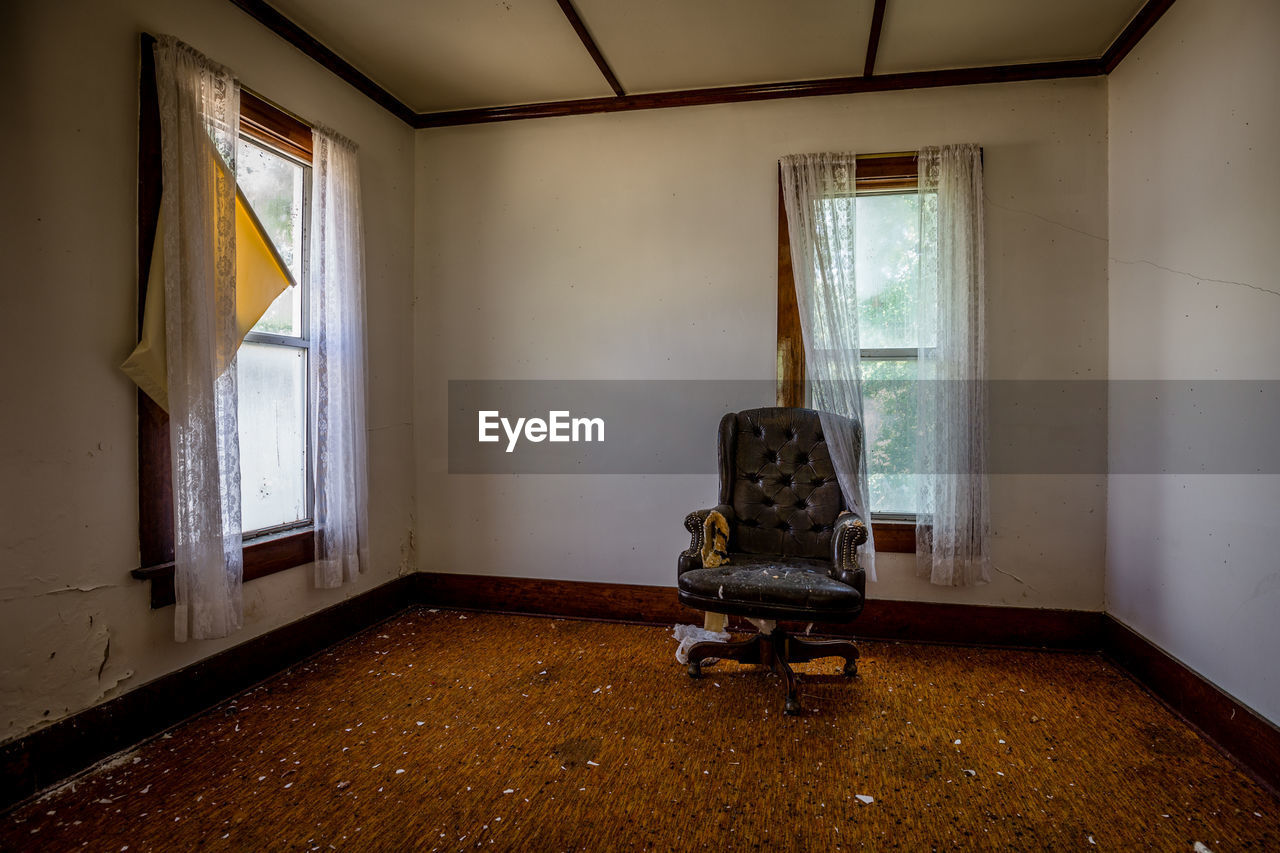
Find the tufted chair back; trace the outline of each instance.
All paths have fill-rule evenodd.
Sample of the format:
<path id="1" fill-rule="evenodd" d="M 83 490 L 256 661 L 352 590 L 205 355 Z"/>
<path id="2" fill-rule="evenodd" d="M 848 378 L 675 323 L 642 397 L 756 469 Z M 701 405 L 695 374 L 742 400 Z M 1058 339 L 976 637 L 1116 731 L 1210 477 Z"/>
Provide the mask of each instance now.
<path id="1" fill-rule="evenodd" d="M 731 551 L 830 560 L 833 529 L 837 516 L 846 509 L 817 411 L 798 408 L 761 408 L 726 414 L 719 425 L 720 503 L 732 505 L 736 517 L 729 536 Z M 862 441 L 861 428 L 855 426 L 854 434 Z"/>

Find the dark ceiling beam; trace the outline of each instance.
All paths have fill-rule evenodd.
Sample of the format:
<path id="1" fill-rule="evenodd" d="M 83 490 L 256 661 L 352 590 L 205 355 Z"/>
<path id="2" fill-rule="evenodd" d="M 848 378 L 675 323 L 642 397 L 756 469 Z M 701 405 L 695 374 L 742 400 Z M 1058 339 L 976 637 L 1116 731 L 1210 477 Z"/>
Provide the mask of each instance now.
<path id="1" fill-rule="evenodd" d="M 594 39 L 586 27 L 582 19 L 570 0 L 557 0 L 559 6 L 616 96 L 623 97 L 626 93 L 604 57 Z"/>
<path id="2" fill-rule="evenodd" d="M 874 66 L 881 34 L 887 0 L 875 0 L 868 39 L 866 57 L 864 68 L 864 77 L 871 77 L 874 72 Z"/>
<path id="3" fill-rule="evenodd" d="M 395 97 L 277 10 L 262 0 L 231 0 L 229 1 L 295 47 L 397 117 L 412 127 L 420 115 Z"/>
<path id="4" fill-rule="evenodd" d="M 1102 73 L 1099 60 L 1089 59 L 948 70 L 837 78 L 768 84 L 748 85 L 551 102 L 513 106 L 420 114 L 414 127 L 426 128 L 538 118 L 788 98 L 1007 82 L 1096 76 Z"/>
<path id="5" fill-rule="evenodd" d="M 229 0 L 285 40 L 412 127 L 425 128 L 537 118 L 787 98 L 1020 81 L 1100 76 L 1111 72 L 1173 4 L 1174 0 L 1149 0 L 1100 58 L 881 75 L 872 75 L 886 0 L 876 0 L 863 76 L 700 89 L 627 96 L 569 0 L 556 0 L 617 96 L 431 113 L 417 113 L 263 0 Z"/>
<path id="6" fill-rule="evenodd" d="M 1149 0 L 1105 52 L 1100 60 L 1104 73 L 1110 74 L 1173 4 L 1175 0 Z"/>

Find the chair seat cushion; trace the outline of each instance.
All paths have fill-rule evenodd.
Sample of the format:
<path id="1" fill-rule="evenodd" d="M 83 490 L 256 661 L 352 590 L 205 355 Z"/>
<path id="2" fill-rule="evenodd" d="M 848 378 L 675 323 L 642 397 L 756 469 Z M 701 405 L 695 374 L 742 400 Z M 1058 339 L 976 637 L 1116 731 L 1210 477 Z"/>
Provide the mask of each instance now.
<path id="1" fill-rule="evenodd" d="M 731 553 L 729 563 L 715 568 L 695 569 L 679 574 L 678 583 L 681 592 L 707 599 L 723 600 L 727 603 L 753 604 L 802 610 L 860 610 L 862 598 L 858 590 L 829 576 L 830 564 L 823 561 Z"/>

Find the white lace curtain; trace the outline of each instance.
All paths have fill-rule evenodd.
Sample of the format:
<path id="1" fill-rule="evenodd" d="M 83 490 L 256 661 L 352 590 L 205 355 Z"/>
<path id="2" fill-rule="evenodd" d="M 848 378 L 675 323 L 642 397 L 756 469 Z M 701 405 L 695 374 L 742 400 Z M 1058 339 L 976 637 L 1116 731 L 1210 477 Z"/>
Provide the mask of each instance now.
<path id="1" fill-rule="evenodd" d="M 174 510 L 175 584 L 175 639 L 225 637 L 242 625 L 242 570 L 241 505 L 235 355 L 238 344 L 235 304 L 235 201 L 234 162 L 239 116 L 239 83 L 231 73 L 172 37 L 162 36 L 154 46 L 161 131 L 163 194 L 160 213 L 164 240 L 167 371 Z M 218 166 L 220 156 L 229 168 Z"/>
<path id="2" fill-rule="evenodd" d="M 856 240 L 856 155 L 840 153 L 789 155 L 780 161 L 782 189 L 790 237 L 790 244 L 811 405 L 818 410 L 846 504 L 868 522 L 868 540 L 859 550 L 859 560 L 871 580 L 875 580 L 874 545 L 870 529 L 867 452 L 866 443 L 845 423 L 826 414 L 844 415 L 860 426 L 863 422 L 858 315 L 855 276 Z"/>
<path id="3" fill-rule="evenodd" d="M 236 354 L 240 339 L 236 323 L 235 162 L 239 124 L 239 82 L 226 70 L 171 36 L 161 36 L 154 47 L 161 124 L 166 358 L 175 515 L 175 639 L 223 637 L 241 628 L 243 571 Z M 330 588 L 352 579 L 369 564 L 366 464 L 364 276 L 362 220 L 356 147 L 350 140 L 319 127 L 314 131 L 310 287 L 312 318 L 312 373 L 316 551 L 315 584 Z"/>
<path id="4" fill-rule="evenodd" d="M 989 581 L 988 527 L 989 511 L 986 469 L 985 296 L 983 230 L 983 188 L 981 151 L 975 144 L 924 148 L 919 152 L 920 240 L 921 329 L 936 329 L 936 347 L 921 346 L 916 459 L 921 489 L 917 529 L 917 573 L 936 584 L 962 586 Z"/>
<path id="5" fill-rule="evenodd" d="M 364 272 L 362 218 L 356 145 L 343 137 L 320 127 L 313 132 L 313 206 L 309 287 L 312 300 L 313 334 L 311 395 L 315 405 L 314 458 L 316 552 L 315 583 L 317 587 L 335 587 L 353 578 L 369 564 L 368 497 L 366 458 Z"/>

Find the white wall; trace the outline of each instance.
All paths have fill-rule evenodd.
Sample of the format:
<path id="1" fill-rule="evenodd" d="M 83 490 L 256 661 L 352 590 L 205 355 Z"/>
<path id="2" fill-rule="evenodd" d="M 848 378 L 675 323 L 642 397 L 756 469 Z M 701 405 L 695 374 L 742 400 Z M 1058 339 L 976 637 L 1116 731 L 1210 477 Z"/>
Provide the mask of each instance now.
<path id="1" fill-rule="evenodd" d="M 890 152 L 949 142 L 976 141 L 985 149 L 991 371 L 995 378 L 1104 378 L 1106 367 L 1106 83 L 1097 79 L 869 94 L 552 119 L 419 131 L 417 141 L 415 372 L 419 566 L 424 570 L 674 586 L 676 554 L 688 545 L 681 521 L 688 511 L 715 503 L 714 476 L 491 476 L 447 474 L 445 406 L 449 379 L 773 379 L 775 354 L 777 159 L 787 153 L 823 150 Z M 993 484 L 996 580 L 965 591 L 934 587 L 915 578 L 906 555 L 883 555 L 872 597 L 1101 610 L 1103 590 L 1105 475 L 1090 476 L 1002 476 Z M 1100 448 L 1106 429 L 1100 420 L 1091 428 Z"/>
<path id="2" fill-rule="evenodd" d="M 1110 375 L 1112 379 L 1280 379 L 1280 166 L 1279 53 L 1280 5 L 1270 0 L 1179 0 L 1109 79 L 1110 163 Z M 1109 481 L 1106 607 L 1114 616 L 1273 721 L 1280 722 L 1280 618 L 1280 560 L 1275 549 L 1280 476 L 1165 476 L 1115 475 Z M 1126 427 L 1113 419 L 1113 432 Z"/>
<path id="3" fill-rule="evenodd" d="M 413 136 L 407 127 L 224 0 L 74 0 L 48 3 L 31 0 L 0 8 L 0 64 L 12 84 L 0 147 L 5 176 L 0 228 L 5 247 L 0 309 L 4 378 L 0 385 L 0 742 L 15 736 L 412 570 L 412 433 L 410 425 Z M 245 585 L 245 629 L 227 640 L 174 644 L 171 609 L 148 610 L 148 585 L 128 576 L 138 565 L 136 389 L 117 368 L 135 344 L 138 35 L 143 31 L 173 34 L 237 71 L 244 84 L 307 118 L 332 126 L 359 143 L 367 224 L 370 400 L 372 571 L 338 591 L 312 591 L 306 566 Z"/>

